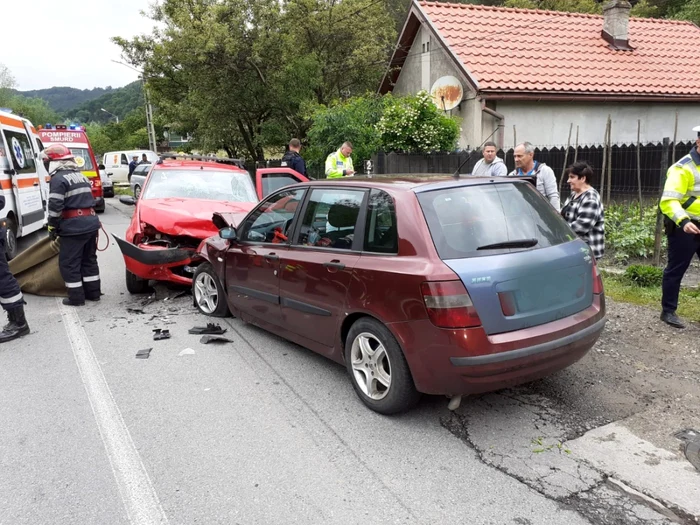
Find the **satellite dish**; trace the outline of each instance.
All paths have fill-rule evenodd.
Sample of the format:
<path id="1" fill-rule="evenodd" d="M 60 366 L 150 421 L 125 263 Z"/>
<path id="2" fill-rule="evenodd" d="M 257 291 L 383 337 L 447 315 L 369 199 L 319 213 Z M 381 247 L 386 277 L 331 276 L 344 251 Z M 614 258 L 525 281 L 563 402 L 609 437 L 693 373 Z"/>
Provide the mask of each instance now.
<path id="1" fill-rule="evenodd" d="M 436 80 L 431 89 L 430 93 L 436 106 L 445 111 L 451 110 L 461 103 L 463 96 L 463 88 L 461 82 L 456 78 L 452 76 L 443 76 Z"/>

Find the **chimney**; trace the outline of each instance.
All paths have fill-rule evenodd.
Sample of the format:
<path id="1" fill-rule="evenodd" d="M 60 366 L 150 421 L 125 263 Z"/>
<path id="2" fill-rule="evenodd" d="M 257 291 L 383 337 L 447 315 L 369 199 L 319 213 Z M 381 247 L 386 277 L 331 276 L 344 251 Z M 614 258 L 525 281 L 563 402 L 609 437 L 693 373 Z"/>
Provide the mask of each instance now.
<path id="1" fill-rule="evenodd" d="M 611 0 L 603 6 L 604 24 L 601 37 L 610 44 L 611 49 L 630 51 L 634 49 L 629 45 L 629 17 L 631 9 L 631 4 L 626 0 Z"/>

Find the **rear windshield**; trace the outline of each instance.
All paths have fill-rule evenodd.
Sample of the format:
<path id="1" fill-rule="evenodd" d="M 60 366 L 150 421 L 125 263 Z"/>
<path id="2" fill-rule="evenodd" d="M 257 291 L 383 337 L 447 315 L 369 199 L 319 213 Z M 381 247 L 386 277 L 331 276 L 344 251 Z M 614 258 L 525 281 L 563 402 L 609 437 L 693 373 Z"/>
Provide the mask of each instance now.
<path id="1" fill-rule="evenodd" d="M 463 186 L 424 192 L 417 195 L 439 255 L 443 259 L 454 259 L 549 247 L 567 242 L 575 238 L 565 221 L 549 203 L 539 195 L 530 183 L 501 183 Z M 515 243 L 515 247 L 496 248 L 492 246 L 508 242 Z M 524 246 L 517 246 L 521 240 Z"/>

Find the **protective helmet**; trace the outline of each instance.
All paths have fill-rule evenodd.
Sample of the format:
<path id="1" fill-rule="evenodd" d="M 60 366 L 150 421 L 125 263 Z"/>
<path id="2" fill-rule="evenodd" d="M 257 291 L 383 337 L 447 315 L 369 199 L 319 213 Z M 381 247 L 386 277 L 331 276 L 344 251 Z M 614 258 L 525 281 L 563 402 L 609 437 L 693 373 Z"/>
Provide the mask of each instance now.
<path id="1" fill-rule="evenodd" d="M 73 160 L 74 156 L 72 152 L 65 146 L 60 144 L 56 144 L 47 147 L 43 151 L 45 158 L 50 161 Z"/>

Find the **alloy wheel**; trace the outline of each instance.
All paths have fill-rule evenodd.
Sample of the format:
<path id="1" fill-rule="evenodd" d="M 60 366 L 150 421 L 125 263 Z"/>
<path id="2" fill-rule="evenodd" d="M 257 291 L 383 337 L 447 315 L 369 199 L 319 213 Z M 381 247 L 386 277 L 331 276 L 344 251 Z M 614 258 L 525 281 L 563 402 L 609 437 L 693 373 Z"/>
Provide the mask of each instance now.
<path id="1" fill-rule="evenodd" d="M 356 383 L 365 395 L 374 400 L 381 400 L 388 394 L 391 384 L 391 364 L 386 349 L 376 336 L 368 332 L 363 332 L 358 335 L 352 343 L 351 354 L 351 362 L 353 374 Z"/>
<path id="2" fill-rule="evenodd" d="M 194 289 L 195 297 L 197 304 L 204 313 L 211 314 L 217 309 L 219 298 L 218 290 L 215 282 L 212 276 L 206 272 L 202 272 L 195 278 Z"/>

